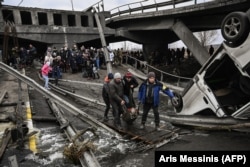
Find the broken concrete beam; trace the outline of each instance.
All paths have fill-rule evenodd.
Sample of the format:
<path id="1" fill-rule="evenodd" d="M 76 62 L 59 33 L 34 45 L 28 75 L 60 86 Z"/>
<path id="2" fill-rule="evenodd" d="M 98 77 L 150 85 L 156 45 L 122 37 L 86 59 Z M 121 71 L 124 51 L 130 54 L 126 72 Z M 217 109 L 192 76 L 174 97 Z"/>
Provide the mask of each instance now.
<path id="1" fill-rule="evenodd" d="M 7 128 L 6 128 L 2 138 L 2 143 L 0 149 L 0 159 L 1 159 L 4 152 L 11 138 L 11 134 L 9 129 Z"/>
<path id="2" fill-rule="evenodd" d="M 3 99 L 4 99 L 7 92 L 5 89 L 3 92 L 0 92 L 1 93 L 0 96 L 0 105 L 2 103 Z"/>

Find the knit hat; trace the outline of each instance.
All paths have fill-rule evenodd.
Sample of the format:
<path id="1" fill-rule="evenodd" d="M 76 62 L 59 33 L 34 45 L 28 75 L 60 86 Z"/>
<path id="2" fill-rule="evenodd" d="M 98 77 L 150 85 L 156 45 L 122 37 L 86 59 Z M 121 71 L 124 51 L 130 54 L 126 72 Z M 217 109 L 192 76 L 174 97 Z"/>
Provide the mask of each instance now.
<path id="1" fill-rule="evenodd" d="M 114 74 L 114 79 L 121 78 L 121 74 L 118 72 Z"/>
<path id="2" fill-rule="evenodd" d="M 112 73 L 109 73 L 108 75 L 108 79 L 113 79 L 114 77 Z"/>
<path id="3" fill-rule="evenodd" d="M 155 73 L 153 72 L 149 72 L 148 74 L 148 78 L 154 77 L 155 79 Z"/>
<path id="4" fill-rule="evenodd" d="M 129 78 L 133 76 L 132 75 L 130 72 L 127 72 L 125 75 L 125 77 Z"/>

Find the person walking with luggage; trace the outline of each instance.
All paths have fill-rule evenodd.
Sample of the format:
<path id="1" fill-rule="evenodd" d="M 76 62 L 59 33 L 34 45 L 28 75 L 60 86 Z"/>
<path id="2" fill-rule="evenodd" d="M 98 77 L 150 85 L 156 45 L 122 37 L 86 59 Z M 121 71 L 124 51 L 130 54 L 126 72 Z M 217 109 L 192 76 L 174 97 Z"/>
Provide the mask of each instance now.
<path id="1" fill-rule="evenodd" d="M 115 118 L 114 119 L 114 126 L 118 128 L 118 130 L 120 130 L 122 129 L 120 117 L 123 112 L 123 108 L 121 107 L 125 104 L 124 97 L 124 93 L 122 81 L 122 77 L 120 73 L 116 73 L 114 74 L 114 78 L 110 83 L 110 103 L 111 103 Z"/>
<path id="2" fill-rule="evenodd" d="M 159 129 L 159 125 L 160 121 L 158 109 L 159 104 L 160 100 L 160 91 L 161 91 L 166 94 L 172 99 L 174 96 L 173 92 L 168 88 L 163 88 L 163 84 L 158 81 L 155 77 L 156 77 L 154 72 L 149 72 L 148 75 L 147 79 L 140 85 L 138 93 L 138 98 L 139 104 L 142 103 L 143 105 L 143 112 L 142 116 L 140 129 L 145 129 L 145 124 L 147 119 L 148 113 L 152 107 L 154 113 L 155 125 L 155 130 L 158 131 Z"/>

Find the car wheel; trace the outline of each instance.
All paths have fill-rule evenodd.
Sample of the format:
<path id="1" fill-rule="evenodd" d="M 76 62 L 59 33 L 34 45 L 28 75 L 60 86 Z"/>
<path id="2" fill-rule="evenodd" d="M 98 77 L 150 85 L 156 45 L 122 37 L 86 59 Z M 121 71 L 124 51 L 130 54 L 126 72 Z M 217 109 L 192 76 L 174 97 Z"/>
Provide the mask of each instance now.
<path id="1" fill-rule="evenodd" d="M 221 28 L 221 32 L 223 37 L 226 41 L 226 43 L 233 47 L 234 45 L 234 47 L 238 46 L 244 42 L 248 35 L 249 31 L 250 24 L 248 19 L 245 13 L 241 12 L 234 12 L 227 15 L 222 22 Z"/>
<path id="2" fill-rule="evenodd" d="M 183 103 L 181 95 L 175 92 L 173 92 L 174 96 L 171 100 L 171 101 L 172 106 L 177 110 L 175 111 L 179 113 L 182 109 L 183 105 Z"/>

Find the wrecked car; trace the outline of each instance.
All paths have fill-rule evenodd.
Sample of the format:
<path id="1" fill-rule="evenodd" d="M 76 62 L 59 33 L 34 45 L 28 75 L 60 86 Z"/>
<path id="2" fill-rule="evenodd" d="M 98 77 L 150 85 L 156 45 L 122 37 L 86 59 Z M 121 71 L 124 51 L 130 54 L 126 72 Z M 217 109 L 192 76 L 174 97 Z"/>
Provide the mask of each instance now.
<path id="1" fill-rule="evenodd" d="M 177 115 L 210 115 L 218 117 L 230 117 L 240 119 L 250 119 L 250 32 L 249 34 L 250 26 L 250 8 L 246 13 L 242 12 L 233 12 L 227 15 L 224 19 L 221 26 L 221 31 L 222 35 L 225 40 L 212 56 L 207 61 L 196 74 L 184 90 L 181 95 L 176 95 L 177 101 L 174 105 Z"/>

